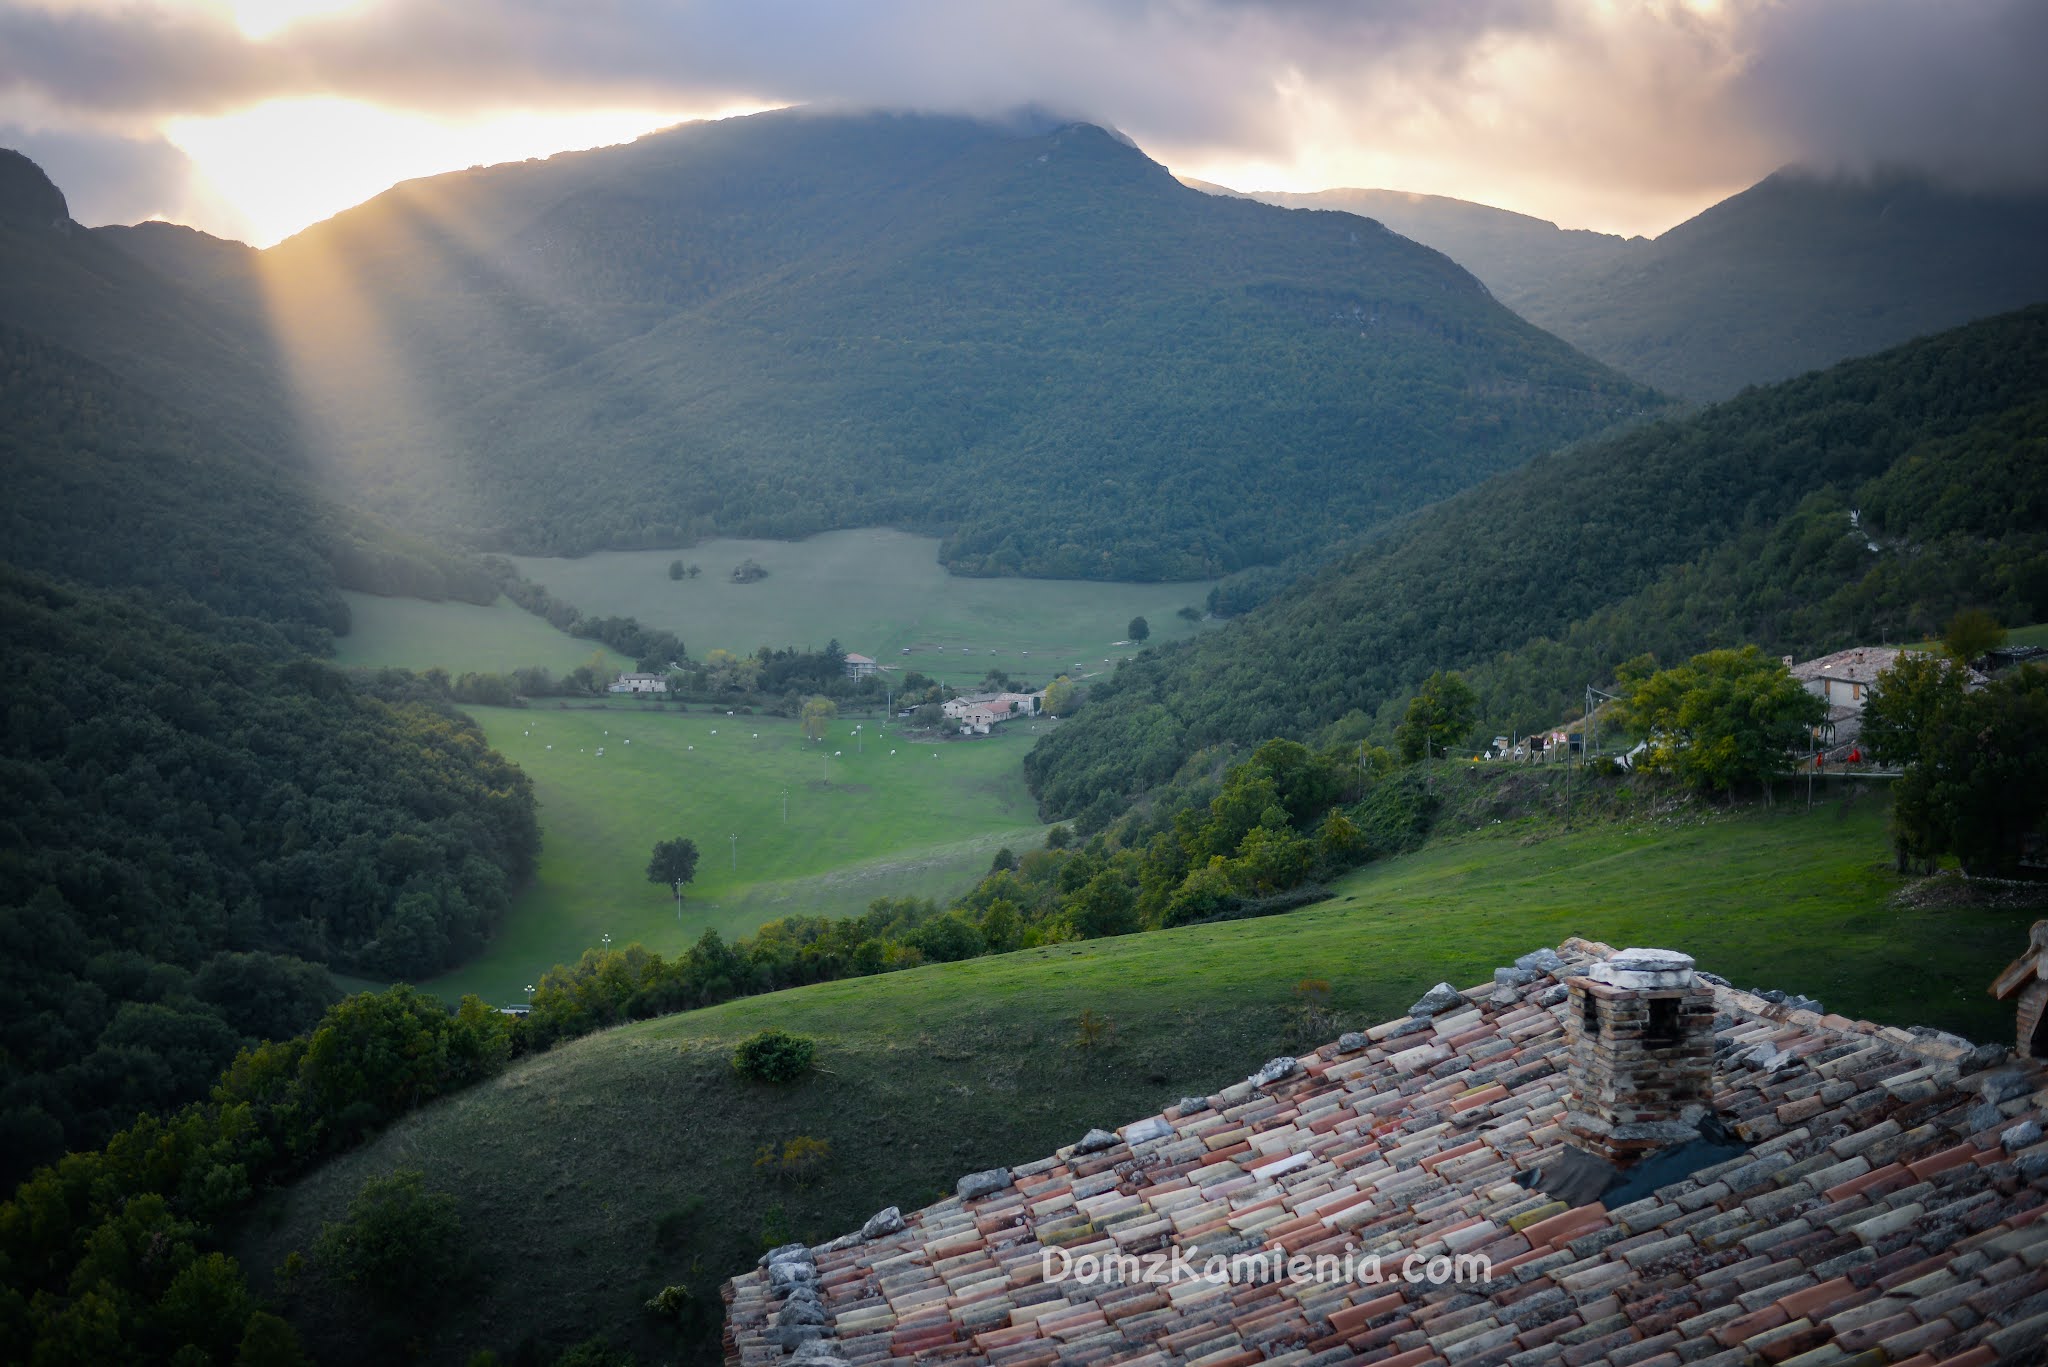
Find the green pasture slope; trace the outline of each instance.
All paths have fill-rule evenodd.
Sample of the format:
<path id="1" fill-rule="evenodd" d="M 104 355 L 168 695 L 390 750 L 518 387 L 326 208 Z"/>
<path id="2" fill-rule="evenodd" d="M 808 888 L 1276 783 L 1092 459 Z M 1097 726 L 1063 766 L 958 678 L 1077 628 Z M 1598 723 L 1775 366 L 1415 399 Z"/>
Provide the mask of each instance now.
<path id="1" fill-rule="evenodd" d="M 435 602 L 344 591 L 351 615 L 351 631 L 336 640 L 335 663 L 344 667 L 398 667 L 421 671 L 437 666 L 456 676 L 466 672 L 501 673 L 524 667 L 544 667 L 559 675 L 587 662 L 595 651 L 604 657 L 610 669 L 631 670 L 634 662 L 592 641 L 579 639 L 556 629 L 502 597 L 489 607 L 454 601 Z"/>
<path id="2" fill-rule="evenodd" d="M 1133 648 L 1121 645 L 1131 618 L 1145 616 L 1155 643 L 1191 635 L 1196 627 L 1175 614 L 1183 605 L 1201 608 L 1214 581 L 1147 583 L 953 577 L 937 562 L 937 540 L 881 528 L 825 533 L 802 541 L 717 540 L 679 551 L 602 552 L 575 559 L 518 558 L 521 573 L 590 614 L 635 616 L 644 624 L 676 631 L 696 659 L 717 647 L 748 655 L 761 645 L 822 648 L 834 638 L 846 649 L 947 682 L 976 682 L 993 666 L 1042 684 L 1058 673 L 1099 672 Z M 767 578 L 748 584 L 733 584 L 729 571 L 749 557 L 769 571 Z M 700 578 L 670 581 L 667 567 L 675 559 L 701 566 Z"/>
<path id="3" fill-rule="evenodd" d="M 1806 991 L 1842 1013 L 2002 1039 L 2011 1017 L 1984 989 L 2021 944 L 2039 908 L 1938 907 L 1888 871 L 1882 794 L 1729 816 L 1688 810 L 1561 833 L 1485 830 L 1381 863 L 1343 880 L 1330 901 L 1281 917 L 1124 937 L 802 988 L 581 1039 L 403 1121 L 369 1148 L 322 1168 L 263 1212 L 240 1248 L 246 1265 L 265 1270 L 311 1242 L 368 1175 L 410 1165 L 459 1198 L 465 1225 L 490 1252 L 491 1287 L 433 1354 L 450 1362 L 472 1347 L 509 1348 L 530 1334 L 569 1343 L 599 1332 L 666 1360 L 679 1348 L 639 1305 L 664 1284 L 687 1281 L 703 1297 L 772 1241 L 840 1234 L 883 1205 L 919 1206 L 949 1191 L 958 1173 L 1039 1157 L 1096 1125 L 1118 1125 L 1240 1078 L 1274 1054 L 1324 1042 L 1339 1030 L 1393 1017 L 1439 978 L 1469 986 L 1515 955 L 1573 934 L 1683 949 L 1740 985 Z M 771 1025 L 816 1038 L 819 1072 L 786 1090 L 741 1084 L 727 1066 L 735 1042 Z M 833 1155 L 817 1182 L 779 1183 L 753 1168 L 758 1149 L 800 1134 L 829 1140 Z M 1303 1028 L 1293 1013 L 1295 984 L 1311 977 L 1329 982 L 1331 1018 Z M 1108 1021 L 1107 1039 L 1084 1048 L 1076 1024 L 1084 1010 Z M 301 1301 L 306 1324 L 344 1333 L 326 1306 Z"/>
<path id="4" fill-rule="evenodd" d="M 554 963 L 572 961 L 608 933 L 617 946 L 636 940 L 667 953 L 678 950 L 711 927 L 730 938 L 790 914 L 849 915 L 881 896 L 951 896 L 973 885 L 1001 846 L 1035 847 L 1044 836 L 1022 778 L 1020 758 L 1047 722 L 1015 724 L 993 737 L 916 744 L 877 717 L 839 719 L 822 745 L 805 740 L 796 721 L 696 709 L 678 714 L 622 700 L 603 708 L 470 708 L 492 744 L 532 777 L 540 804 L 543 844 L 536 881 L 517 899 L 505 925 L 479 959 L 425 986 L 451 999 L 472 991 L 499 1005 L 525 1000 L 523 988 Z M 695 881 L 686 887 L 680 921 L 669 889 L 647 883 L 644 872 L 654 843 L 678 836 L 693 838 L 702 853 Z"/>

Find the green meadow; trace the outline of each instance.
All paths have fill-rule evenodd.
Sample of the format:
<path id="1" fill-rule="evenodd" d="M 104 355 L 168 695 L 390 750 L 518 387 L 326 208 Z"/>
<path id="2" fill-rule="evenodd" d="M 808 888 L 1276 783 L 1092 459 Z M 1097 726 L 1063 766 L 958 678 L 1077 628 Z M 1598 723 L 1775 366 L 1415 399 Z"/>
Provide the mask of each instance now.
<path id="1" fill-rule="evenodd" d="M 992 667 L 1042 684 L 1060 672 L 1098 672 L 1134 649 L 1123 642 L 1132 617 L 1145 616 L 1155 643 L 1183 638 L 1198 628 L 1176 614 L 1183 606 L 1201 608 L 1214 581 L 1166 584 L 952 577 L 937 560 L 938 540 L 881 528 L 825 533 L 802 541 L 717 540 L 679 551 L 602 552 L 575 559 L 522 558 L 516 562 L 524 574 L 588 613 L 635 616 L 645 624 L 676 631 L 696 659 L 717 647 L 748 655 L 761 645 L 821 648 L 834 638 L 846 649 L 950 683 L 976 682 Z M 768 577 L 746 585 L 731 582 L 731 569 L 749 558 L 768 570 Z M 667 569 L 674 559 L 701 566 L 700 577 L 672 582 Z"/>
<path id="2" fill-rule="evenodd" d="M 634 662 L 594 642 L 567 635 L 501 597 L 489 607 L 454 601 L 433 602 L 344 591 L 351 615 L 351 630 L 336 641 L 335 663 L 345 667 L 391 666 L 421 671 L 437 666 L 456 676 L 466 672 L 501 673 L 524 667 L 544 667 L 559 675 L 589 661 L 594 653 L 602 656 L 610 669 L 629 670 Z"/>
<path id="3" fill-rule="evenodd" d="M 409 1165 L 459 1199 L 464 1224 L 493 1250 L 486 1298 L 451 1323 L 466 1348 L 581 1339 L 598 1327 L 647 1356 L 674 1358 L 684 1347 L 638 1307 L 665 1284 L 686 1282 L 715 1309 L 716 1284 L 775 1241 L 832 1237 L 888 1203 L 913 1208 L 948 1193 L 958 1173 L 1040 1157 L 1096 1125 L 1118 1125 L 1237 1080 L 1277 1053 L 1310 1048 L 1347 1029 L 1394 1017 L 1439 978 L 1469 987 L 1518 954 L 1572 935 L 1682 949 L 1739 985 L 1804 991 L 1845 1014 L 2004 1038 L 2012 1018 L 1984 987 L 2021 946 L 2040 907 L 1951 905 L 1889 872 L 1882 791 L 1823 804 L 1720 812 L 1684 807 L 1564 831 L 1487 828 L 1364 869 L 1338 883 L 1329 901 L 1283 916 L 1087 942 L 797 989 L 618 1029 L 573 1042 L 403 1120 L 372 1145 L 323 1167 L 261 1212 L 238 1250 L 252 1268 L 272 1268 L 337 1215 L 366 1176 Z M 788 1089 L 742 1084 L 727 1063 L 737 1041 L 772 1025 L 816 1039 L 818 1072 Z M 758 1151 L 802 1134 L 828 1141 L 831 1157 L 815 1182 L 782 1182 L 755 1168 Z M 1307 1020 L 1295 989 L 1306 979 L 1329 984 L 1328 1015 Z M 331 1308 L 308 1302 L 305 1322 L 348 1338 Z M 1082 1011 L 1104 1023 L 1094 1043 L 1082 1042 Z"/>
<path id="4" fill-rule="evenodd" d="M 1023 783 L 1020 758 L 1047 722 L 1018 724 L 1002 734 L 970 740 L 908 743 L 879 716 L 835 720 L 824 743 L 808 741 L 795 721 L 698 709 L 682 714 L 620 700 L 602 708 L 469 709 L 496 748 L 518 764 L 534 781 L 544 836 L 538 872 L 481 958 L 425 986 L 452 999 L 472 991 L 499 1005 L 520 1001 L 539 973 L 611 938 L 673 952 L 712 929 L 732 937 L 786 915 L 853 915 L 881 896 L 949 897 L 971 886 L 1002 846 L 1035 846 L 1043 832 Z M 702 855 L 679 911 L 669 888 L 646 882 L 645 869 L 654 843 L 679 835 L 694 839 Z"/>

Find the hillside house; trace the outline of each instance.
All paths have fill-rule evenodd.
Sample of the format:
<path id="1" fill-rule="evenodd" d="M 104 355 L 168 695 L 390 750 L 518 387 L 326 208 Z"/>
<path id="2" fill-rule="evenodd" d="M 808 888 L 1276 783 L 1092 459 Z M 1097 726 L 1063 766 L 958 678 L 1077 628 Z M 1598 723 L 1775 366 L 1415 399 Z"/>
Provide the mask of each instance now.
<path id="1" fill-rule="evenodd" d="M 1817 747 L 1829 762 L 1837 762 L 1858 749 L 1863 710 L 1878 676 L 1907 654 L 1928 654 L 1899 647 L 1863 647 L 1849 649 L 1796 664 L 1790 655 L 1782 658 L 1793 678 L 1828 704 L 1828 714 L 1818 730 Z M 1972 669 L 1967 673 L 1969 688 L 1981 687 L 1986 678 Z"/>
<path id="2" fill-rule="evenodd" d="M 848 652 L 844 657 L 844 672 L 847 677 L 859 678 L 874 674 L 878 668 L 877 662 L 872 658 L 856 653 Z"/>
<path id="3" fill-rule="evenodd" d="M 612 694 L 666 694 L 669 690 L 666 677 L 658 674 L 633 672 L 620 674 L 616 681 L 608 687 L 607 691 Z"/>
<path id="4" fill-rule="evenodd" d="M 1831 708 L 1845 707 L 1859 716 L 1870 689 L 1878 674 L 1889 668 L 1907 650 L 1891 647 L 1857 647 L 1796 664 L 1789 656 L 1783 658 L 1789 672 L 1810 692 L 1828 702 Z"/>
<path id="5" fill-rule="evenodd" d="M 1440 983 L 1405 1015 L 1111 1129 L 1092 1129 L 1048 1157 L 962 1176 L 953 1195 L 917 1211 L 881 1210 L 858 1231 L 818 1245 L 784 1244 L 723 1288 L 727 1366 L 1286 1367 L 1638 1367 L 1890 1364 L 1957 1367 L 2028 1361 L 2048 1337 L 2048 1068 L 1940 1032 L 1875 1025 L 1735 989 L 1670 950 L 1621 950 L 1576 939 L 1528 955 L 1464 992 Z"/>

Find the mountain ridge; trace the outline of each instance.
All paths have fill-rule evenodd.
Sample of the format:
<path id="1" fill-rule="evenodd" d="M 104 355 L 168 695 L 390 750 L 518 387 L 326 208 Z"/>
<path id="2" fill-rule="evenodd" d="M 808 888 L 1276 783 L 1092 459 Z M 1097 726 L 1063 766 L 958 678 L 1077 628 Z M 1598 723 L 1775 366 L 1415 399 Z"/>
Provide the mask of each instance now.
<path id="1" fill-rule="evenodd" d="M 263 278 L 308 405 L 370 506 L 418 529 L 532 554 L 683 544 L 714 534 L 789 536 L 863 523 L 952 532 L 943 557 L 957 573 L 1151 579 L 1205 577 L 1332 542 L 1547 447 L 1655 405 L 1657 399 L 1501 309 L 1465 270 L 1433 251 L 1335 217 L 1319 224 L 1195 194 L 1116 134 L 1078 123 L 1039 133 L 938 116 L 779 113 L 675 128 L 625 146 L 412 181 L 263 253 Z"/>
<path id="2" fill-rule="evenodd" d="M 2048 197 L 2037 193 L 1962 190 L 1902 169 L 1836 176 L 1788 166 L 1651 239 L 1595 234 L 1472 202 L 1392 191 L 1250 192 L 1265 203 L 1368 213 L 1394 230 L 1438 247 L 1467 265 L 1511 308 L 1597 358 L 1663 391 L 1706 402 L 1729 397 L 1747 385 L 1775 382 L 1969 321 L 2048 299 Z"/>

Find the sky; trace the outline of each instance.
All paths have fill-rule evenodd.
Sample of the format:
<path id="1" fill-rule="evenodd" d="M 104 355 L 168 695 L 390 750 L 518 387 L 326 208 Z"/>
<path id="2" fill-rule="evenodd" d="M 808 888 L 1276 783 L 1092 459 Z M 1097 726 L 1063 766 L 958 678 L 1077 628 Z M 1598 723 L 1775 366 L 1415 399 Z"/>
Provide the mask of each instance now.
<path id="1" fill-rule="evenodd" d="M 1915 168 L 1970 188 L 2042 188 L 2048 168 L 2048 3 L 2043 0 L 0 0 L 0 141 L 41 161 L 86 224 L 165 218 L 265 246 L 408 177 L 622 141 L 677 122 L 802 103 L 994 114 L 1029 103 L 1119 128 L 1174 172 L 1246 189 L 1382 188 L 1458 196 L 1581 227 L 1651 236 L 1787 164 L 1824 171 Z"/>

